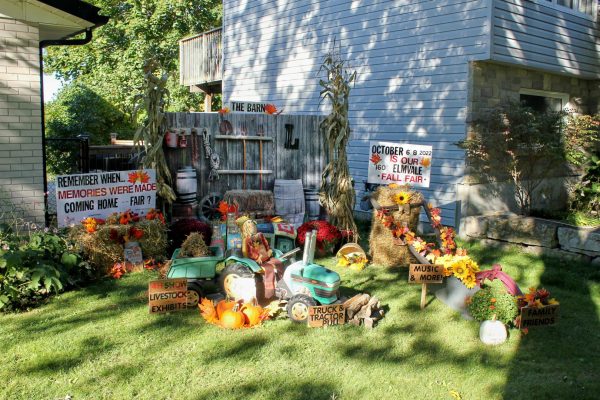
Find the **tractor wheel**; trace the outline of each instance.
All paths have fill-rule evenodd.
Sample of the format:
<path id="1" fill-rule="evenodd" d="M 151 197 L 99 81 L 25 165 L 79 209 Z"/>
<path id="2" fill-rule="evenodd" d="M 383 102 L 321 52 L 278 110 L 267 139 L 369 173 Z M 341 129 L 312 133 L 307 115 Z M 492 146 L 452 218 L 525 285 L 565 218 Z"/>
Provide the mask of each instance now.
<path id="1" fill-rule="evenodd" d="M 240 284 L 241 279 L 250 279 L 254 280 L 254 297 L 256 297 L 256 282 L 255 275 L 250 268 L 240 263 L 234 263 L 225 267 L 221 273 L 220 280 L 220 285 L 226 297 L 237 300 L 242 299 L 245 294 L 240 292 L 241 287 Z"/>
<path id="2" fill-rule="evenodd" d="M 295 295 L 288 301 L 287 308 L 287 312 L 289 317 L 293 322 L 302 323 L 306 323 L 308 319 L 309 313 L 309 307 L 317 305 L 317 302 L 312 298 L 306 295 Z"/>
<path id="3" fill-rule="evenodd" d="M 192 283 L 188 283 L 187 292 L 187 308 L 194 308 L 198 306 L 203 295 L 201 288 L 196 284 Z"/>

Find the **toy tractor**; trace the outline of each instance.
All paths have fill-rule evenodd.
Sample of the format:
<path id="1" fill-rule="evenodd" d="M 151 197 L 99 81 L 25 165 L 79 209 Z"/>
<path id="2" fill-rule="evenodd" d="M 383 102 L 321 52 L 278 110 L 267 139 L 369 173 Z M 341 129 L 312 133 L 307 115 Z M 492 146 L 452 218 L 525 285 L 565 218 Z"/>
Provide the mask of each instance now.
<path id="1" fill-rule="evenodd" d="M 309 315 L 309 307 L 322 304 L 327 305 L 337 302 L 340 279 L 339 274 L 324 267 L 313 263 L 316 243 L 316 231 L 307 233 L 303 256 L 302 260 L 289 264 L 288 257 L 296 253 L 299 249 L 294 250 L 284 254 L 277 250 L 273 252 L 275 258 L 283 264 L 283 273 L 276 274 L 276 278 L 274 294 L 270 297 L 265 296 L 265 269 L 255 261 L 249 258 L 233 256 L 226 259 L 226 266 L 221 274 L 221 286 L 227 297 L 248 300 L 255 298 L 259 301 L 272 300 L 276 299 L 287 300 L 287 313 L 290 319 L 296 322 L 306 322 Z"/>

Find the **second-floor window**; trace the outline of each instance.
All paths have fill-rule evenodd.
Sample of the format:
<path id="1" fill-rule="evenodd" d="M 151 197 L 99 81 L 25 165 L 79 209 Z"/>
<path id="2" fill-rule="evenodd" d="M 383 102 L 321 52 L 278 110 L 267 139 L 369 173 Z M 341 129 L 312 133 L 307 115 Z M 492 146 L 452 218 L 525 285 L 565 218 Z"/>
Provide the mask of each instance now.
<path id="1" fill-rule="evenodd" d="M 586 14 L 594 17 L 597 11 L 597 6 L 598 0 L 544 0 L 548 3 L 551 3 L 555 5 L 568 8 L 574 11 Z"/>

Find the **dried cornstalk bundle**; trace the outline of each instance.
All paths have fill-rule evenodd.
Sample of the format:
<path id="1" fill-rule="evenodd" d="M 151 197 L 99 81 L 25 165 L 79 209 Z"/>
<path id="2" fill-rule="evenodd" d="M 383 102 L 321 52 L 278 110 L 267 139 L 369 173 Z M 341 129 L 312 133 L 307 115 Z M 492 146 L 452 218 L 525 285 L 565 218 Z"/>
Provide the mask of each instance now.
<path id="1" fill-rule="evenodd" d="M 189 234 L 182 244 L 180 254 L 179 252 L 179 257 L 204 257 L 210 255 L 210 251 L 208 247 L 205 242 L 202 233 L 194 232 Z"/>
<path id="2" fill-rule="evenodd" d="M 355 202 L 355 193 L 348 165 L 346 148 L 351 132 L 348 116 L 350 88 L 356 77 L 356 71 L 350 72 L 347 67 L 346 62 L 342 60 L 339 52 L 332 51 L 325 58 L 321 67 L 327 74 L 327 80 L 320 80 L 320 84 L 323 88 L 320 93 L 322 100 L 327 100 L 331 105 L 331 113 L 320 123 L 320 129 L 323 135 L 324 143 L 326 150 L 327 164 L 323 172 L 319 196 L 321 205 L 326 209 L 331 223 L 340 229 L 353 232 L 352 241 L 358 241 L 358 234 L 353 214 Z"/>

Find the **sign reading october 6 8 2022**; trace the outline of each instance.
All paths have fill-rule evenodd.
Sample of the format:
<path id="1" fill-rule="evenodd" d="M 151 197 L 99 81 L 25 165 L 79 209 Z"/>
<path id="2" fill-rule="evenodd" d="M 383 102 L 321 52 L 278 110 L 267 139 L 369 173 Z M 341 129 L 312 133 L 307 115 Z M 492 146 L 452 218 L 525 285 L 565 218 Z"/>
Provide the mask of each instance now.
<path id="1" fill-rule="evenodd" d="M 129 209 L 142 215 L 150 209 L 155 207 L 156 199 L 156 172 L 152 169 L 106 172 L 57 176 L 56 185 L 57 222 L 59 227 L 67 226 L 72 223 L 78 223 L 88 217 L 105 218 L 116 212 L 123 212 Z"/>
<path id="2" fill-rule="evenodd" d="M 383 184 L 397 183 L 400 184 L 409 184 L 416 187 L 429 187 L 430 183 L 430 178 L 432 154 L 432 146 L 407 144 L 402 144 L 390 142 L 379 142 L 371 141 L 369 147 L 370 156 L 368 168 L 368 183 Z"/>

